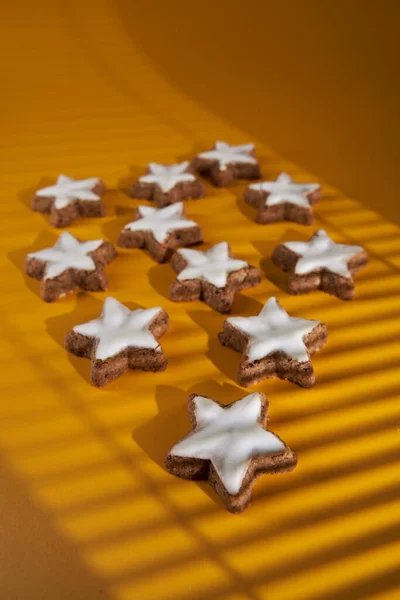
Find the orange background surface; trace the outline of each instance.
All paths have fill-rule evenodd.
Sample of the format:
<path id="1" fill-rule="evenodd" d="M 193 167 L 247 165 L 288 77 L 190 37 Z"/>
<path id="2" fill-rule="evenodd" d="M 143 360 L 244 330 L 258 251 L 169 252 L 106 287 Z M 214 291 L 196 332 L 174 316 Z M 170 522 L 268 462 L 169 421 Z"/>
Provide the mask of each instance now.
<path id="1" fill-rule="evenodd" d="M 2 269 L 6 281 L 1 298 L 0 510 L 3 519 L 0 540 L 0 597 L 9 600 L 181 599 L 260 600 L 396 599 L 400 594 L 400 422 L 399 342 L 400 242 L 394 177 L 398 131 L 398 90 L 391 77 L 396 55 L 394 41 L 396 7 L 394 2 L 349 3 L 286 2 L 279 8 L 272 3 L 221 4 L 145 3 L 133 9 L 128 2 L 12 2 L 4 11 L 0 38 L 2 133 L 0 173 Z M 104 198 L 109 211 L 105 219 L 76 221 L 68 230 L 83 239 L 106 238 L 114 241 L 138 203 L 122 192 L 152 160 L 166 163 L 186 158 L 218 140 L 255 142 L 265 177 L 274 177 L 284 169 L 300 181 L 321 180 L 324 193 L 312 228 L 283 223 L 265 228 L 254 223 L 254 211 L 242 203 L 244 181 L 222 191 L 207 187 L 207 199 L 186 202 L 189 215 L 204 227 L 208 244 L 227 238 L 238 256 L 263 267 L 266 275 L 261 285 L 238 295 L 233 313 L 254 314 L 268 297 L 275 294 L 293 315 L 324 320 L 329 330 L 329 344 L 313 360 L 317 376 L 316 388 L 304 390 L 282 381 L 268 381 L 257 387 L 270 398 L 270 427 L 297 451 L 300 463 L 292 474 L 261 478 L 255 486 L 253 505 L 240 517 L 225 512 L 207 485 L 175 479 L 162 468 L 163 456 L 173 442 L 189 429 L 185 399 L 194 390 L 227 403 L 245 394 L 235 381 L 239 355 L 220 347 L 215 338 L 224 318 L 201 303 L 173 305 L 165 296 L 174 274 L 168 265 L 157 265 L 142 251 L 124 251 L 108 268 L 110 293 L 73 295 L 50 306 L 38 298 L 39 284 L 22 275 L 25 253 L 53 243 L 59 233 L 51 228 L 46 217 L 28 210 L 32 191 L 63 172 L 74 177 L 102 176 L 110 189 Z M 96 317 L 107 294 L 131 306 L 164 306 L 172 323 L 161 343 L 170 361 L 163 374 L 128 373 L 102 391 L 89 386 L 89 361 L 65 354 L 63 336 L 75 324 Z M 338 241 L 363 244 L 370 255 L 369 266 L 357 276 L 357 300 L 347 304 L 321 293 L 295 298 L 284 293 L 285 277 L 270 263 L 271 250 L 282 240 L 305 239 L 321 225 Z M 296 164 L 307 164 L 314 176 Z M 347 196 L 330 184 L 346 188 Z"/>

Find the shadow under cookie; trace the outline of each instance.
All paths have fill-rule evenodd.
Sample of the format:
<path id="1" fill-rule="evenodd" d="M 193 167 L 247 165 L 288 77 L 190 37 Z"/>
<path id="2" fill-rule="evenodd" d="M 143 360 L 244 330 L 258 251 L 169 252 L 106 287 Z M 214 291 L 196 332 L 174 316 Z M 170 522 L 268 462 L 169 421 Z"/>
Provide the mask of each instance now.
<path id="1" fill-rule="evenodd" d="M 146 165 L 129 165 L 129 175 L 120 178 L 117 183 L 117 189 L 128 197 L 132 200 L 131 195 L 131 188 L 133 184 L 137 181 L 140 176 L 145 175 L 146 171 Z"/>
<path id="2" fill-rule="evenodd" d="M 65 347 L 65 337 L 72 331 L 75 326 L 98 318 L 102 311 L 103 306 L 103 302 L 91 295 L 82 292 L 78 292 L 75 308 L 69 313 L 47 319 L 46 322 L 46 328 L 49 335 L 63 350 L 65 354 L 65 360 L 68 360 L 80 377 L 82 377 L 90 386 L 91 374 L 91 359 L 77 356 L 67 351 Z M 142 307 L 134 303 L 129 302 L 124 304 L 131 310 L 135 310 Z M 118 382 L 117 378 L 101 391 L 109 389 Z M 125 372 L 122 377 L 126 376 Z"/>
<path id="3" fill-rule="evenodd" d="M 274 378 L 285 379 L 303 387 L 314 387 L 316 380 L 311 355 L 323 348 L 326 343 L 328 335 L 326 325 L 319 321 L 299 318 L 295 318 L 288 314 L 276 298 L 271 297 L 267 301 L 258 315 L 254 315 L 249 318 L 241 316 L 224 319 L 222 331 L 217 336 L 222 345 L 232 349 L 241 354 L 241 358 L 238 374 L 238 380 L 241 386 L 246 387 L 257 385 L 266 379 Z"/>
<path id="4" fill-rule="evenodd" d="M 132 438 L 149 457 L 154 462 L 165 472 L 165 458 L 169 450 L 177 440 L 183 437 L 190 429 L 190 424 L 187 407 L 187 399 L 191 392 L 186 392 L 177 387 L 160 385 L 156 387 L 155 397 L 158 409 L 158 414 L 149 422 L 132 431 Z M 205 481 L 194 481 L 187 484 L 195 484 L 211 499 L 215 506 L 221 505 L 217 496 Z M 178 481 L 173 475 L 170 475 L 171 479 L 171 485 Z"/>
<path id="5" fill-rule="evenodd" d="M 236 294 L 241 291 L 258 286 L 261 282 L 261 273 L 258 268 L 232 255 L 229 243 L 225 242 L 220 242 L 205 251 L 196 251 L 192 249 L 180 249 L 173 254 L 171 261 L 171 265 L 178 277 L 173 281 L 169 291 L 169 298 L 176 302 L 183 302 L 200 300 L 216 311 L 222 313 L 231 313 Z"/>
<path id="6" fill-rule="evenodd" d="M 37 185 L 29 187 L 19 191 L 17 195 L 19 200 L 28 210 L 33 212 L 32 209 L 32 200 L 37 190 L 51 185 L 55 182 L 51 177 L 41 177 Z M 48 215 L 37 213 L 41 215 L 44 221 L 48 222 Z"/>
<path id="7" fill-rule="evenodd" d="M 194 385 L 187 392 L 177 387 L 160 385 L 156 386 L 155 398 L 158 410 L 157 414 L 152 420 L 137 428 L 132 433 L 132 438 L 149 457 L 153 461 L 165 471 L 165 457 L 172 446 L 189 432 L 191 427 L 189 418 L 187 404 L 188 398 L 192 393 L 216 398 L 224 404 L 228 404 L 240 397 L 241 389 L 230 384 L 220 384 L 214 381 L 207 380 Z M 213 502 L 217 506 L 221 506 L 222 503 L 207 481 L 193 481 L 188 483 L 192 485 L 195 483 Z M 171 483 L 175 480 L 172 475 Z"/>
<path id="8" fill-rule="evenodd" d="M 288 228 L 283 234 L 276 238 L 267 240 L 257 240 L 252 242 L 255 249 L 261 254 L 261 258 L 259 264 L 261 271 L 266 275 L 264 276 L 283 292 L 287 292 L 287 277 L 281 269 L 273 263 L 272 256 L 275 248 L 286 241 L 292 240 L 305 241 L 309 235 L 309 228 L 302 228 L 302 232 L 297 230 L 298 229 Z"/>
<path id="9" fill-rule="evenodd" d="M 39 298 L 41 298 L 40 293 L 40 282 L 27 275 L 24 270 L 25 260 L 28 254 L 54 245 L 58 238 L 57 233 L 52 233 L 54 232 L 44 230 L 39 234 L 34 243 L 30 246 L 19 249 L 8 253 L 9 260 L 20 272 L 26 286 L 32 293 Z"/>
<path id="10" fill-rule="evenodd" d="M 239 210 L 246 218 L 250 222 L 254 223 L 254 208 L 250 206 L 244 201 L 243 196 L 246 185 L 244 184 L 240 185 L 237 181 L 237 186 L 233 189 L 229 188 L 230 192 L 235 195 L 236 199 L 236 205 Z"/>
<path id="11" fill-rule="evenodd" d="M 73 367 L 77 374 L 90 385 L 90 375 L 91 365 L 90 360 L 81 358 L 71 354 L 65 348 L 65 338 L 68 332 L 72 330 L 74 326 L 82 322 L 88 321 L 97 317 L 101 311 L 102 306 L 102 302 L 93 296 L 84 292 L 77 292 L 76 297 L 75 307 L 71 312 L 55 317 L 48 318 L 45 322 L 47 332 L 50 336 L 62 349 L 65 354 L 65 360 L 69 362 Z"/>
<path id="12" fill-rule="evenodd" d="M 148 277 L 149 283 L 157 293 L 161 295 L 164 298 L 169 300 L 169 289 L 172 282 L 176 279 L 176 275 L 172 269 L 169 265 L 161 264 L 157 264 L 150 268 L 148 273 Z M 139 249 L 134 252 L 143 252 Z"/>
<path id="13" fill-rule="evenodd" d="M 206 354 L 215 367 L 232 381 L 237 384 L 240 359 L 240 355 L 232 350 L 222 347 L 217 336 L 222 329 L 222 325 L 226 317 L 211 310 L 189 309 L 187 313 L 190 319 L 204 330 L 208 336 L 208 346 Z M 263 305 L 253 298 L 244 298 L 246 302 L 246 313 L 251 314 L 258 313 Z"/>

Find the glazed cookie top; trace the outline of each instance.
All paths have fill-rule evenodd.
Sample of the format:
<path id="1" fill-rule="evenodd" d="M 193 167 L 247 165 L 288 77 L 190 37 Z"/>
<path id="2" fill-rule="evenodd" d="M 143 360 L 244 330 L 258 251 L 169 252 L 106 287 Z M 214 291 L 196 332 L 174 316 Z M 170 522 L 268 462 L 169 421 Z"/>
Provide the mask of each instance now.
<path id="1" fill-rule="evenodd" d="M 277 204 L 286 203 L 294 204 L 299 206 L 308 207 L 310 206 L 307 195 L 319 189 L 320 185 L 316 183 L 301 184 L 295 183 L 291 177 L 285 173 L 281 173 L 275 181 L 266 181 L 264 182 L 251 184 L 249 187 L 254 190 L 269 193 L 264 203 L 268 206 L 272 206 Z"/>
<path id="2" fill-rule="evenodd" d="M 158 185 L 163 192 L 167 193 L 179 183 L 190 182 L 195 181 L 196 177 L 192 174 L 187 172 L 187 168 L 189 167 L 189 161 L 185 161 L 181 163 L 169 165 L 169 166 L 151 162 L 148 167 L 149 173 L 143 176 L 139 177 L 139 183 L 149 183 Z"/>
<path id="3" fill-rule="evenodd" d="M 189 249 L 181 249 L 177 252 L 186 260 L 187 265 L 177 276 L 177 280 L 199 279 L 207 281 L 217 287 L 222 288 L 226 286 L 229 274 L 249 266 L 248 263 L 242 260 L 231 258 L 229 251 L 229 246 L 227 242 L 222 242 L 215 245 L 205 252 Z"/>
<path id="4" fill-rule="evenodd" d="M 347 261 L 358 253 L 363 251 L 363 247 L 335 243 L 324 230 L 318 230 L 308 242 L 286 242 L 282 245 L 300 256 L 295 266 L 295 273 L 301 275 L 322 268 L 341 276 L 349 278 L 351 275 L 348 268 Z"/>
<path id="5" fill-rule="evenodd" d="M 173 447 L 169 453 L 173 456 L 206 459 L 211 461 L 223 484 L 229 494 L 236 495 L 239 491 L 252 459 L 259 456 L 282 454 L 285 450 L 285 444 L 273 433 L 264 429 L 260 423 L 262 408 L 261 397 L 259 393 L 254 393 L 224 408 L 210 398 L 195 396 L 193 400 L 197 425 L 195 429 Z"/>
<path id="6" fill-rule="evenodd" d="M 218 162 L 221 170 L 226 169 L 228 164 L 243 163 L 257 164 L 257 159 L 250 154 L 254 149 L 254 144 L 250 143 L 241 145 L 230 145 L 222 141 L 216 141 L 214 149 L 197 154 L 198 158 L 210 160 L 214 160 Z"/>
<path id="7" fill-rule="evenodd" d="M 170 233 L 178 229 L 197 227 L 197 223 L 188 219 L 183 216 L 184 207 L 182 201 L 159 209 L 146 206 L 139 206 L 138 209 L 141 218 L 126 225 L 125 228 L 131 231 L 151 231 L 154 237 L 160 244 L 164 243 Z"/>
<path id="8" fill-rule="evenodd" d="M 62 209 L 76 200 L 94 201 L 98 201 L 102 198 L 91 190 L 102 181 L 98 178 L 90 178 L 83 180 L 76 180 L 64 175 L 60 175 L 57 180 L 56 184 L 52 186 L 46 187 L 36 191 L 36 196 L 41 197 L 55 197 L 54 207 L 58 209 Z"/>
<path id="9" fill-rule="evenodd" d="M 51 279 L 57 277 L 69 269 L 73 269 L 89 271 L 95 270 L 96 266 L 90 254 L 96 250 L 103 244 L 103 240 L 94 240 L 83 242 L 78 240 L 68 232 L 63 232 L 59 237 L 53 247 L 47 248 L 28 254 L 28 258 L 33 258 L 47 263 L 46 264 L 44 275 L 44 279 Z"/>
<path id="10" fill-rule="evenodd" d="M 105 360 L 129 347 L 147 348 L 161 350 L 160 345 L 149 329 L 154 319 L 164 309 L 160 307 L 145 309 L 137 309 L 132 311 L 112 297 L 107 297 L 104 303 L 102 312 L 100 317 L 83 324 L 78 325 L 73 328 L 73 332 L 89 337 L 95 337 L 98 341 L 94 357 L 99 360 Z"/>
<path id="11" fill-rule="evenodd" d="M 246 317 L 231 317 L 227 319 L 228 323 L 245 333 L 248 337 L 247 356 L 249 361 L 259 360 L 274 352 L 280 351 L 300 362 L 304 362 L 309 360 L 307 349 L 304 339 L 321 321 L 291 317 L 280 304 L 275 297 L 271 297 L 265 304 L 258 316 Z"/>

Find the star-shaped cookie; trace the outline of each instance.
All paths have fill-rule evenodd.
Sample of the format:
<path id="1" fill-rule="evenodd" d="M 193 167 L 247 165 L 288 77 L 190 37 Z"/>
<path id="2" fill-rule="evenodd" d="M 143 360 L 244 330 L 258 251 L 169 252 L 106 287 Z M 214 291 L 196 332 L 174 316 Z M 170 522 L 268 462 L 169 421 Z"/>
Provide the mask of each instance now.
<path id="1" fill-rule="evenodd" d="M 167 360 L 158 341 L 168 328 L 168 315 L 161 307 L 131 310 L 112 297 L 108 297 L 104 303 L 100 318 L 75 326 L 67 335 L 65 341 L 65 348 L 73 354 L 91 359 L 91 383 L 97 387 L 102 387 L 118 377 L 128 369 L 136 369 L 155 372 L 164 370 L 167 365 Z"/>
<path id="2" fill-rule="evenodd" d="M 196 171 L 207 174 L 210 178 L 213 184 L 220 187 L 224 187 L 230 185 L 236 179 L 242 178 L 251 179 L 261 177 L 260 167 L 255 155 L 255 148 L 253 143 L 233 146 L 221 141 L 217 141 L 211 150 L 199 153 L 192 162 L 192 168 Z"/>
<path id="3" fill-rule="evenodd" d="M 257 208 L 256 222 L 263 224 L 273 223 L 279 221 L 290 221 L 305 225 L 310 225 L 313 221 L 313 215 L 312 206 L 320 200 L 321 194 L 320 185 L 316 183 L 299 184 L 294 182 L 292 178 L 285 173 L 281 173 L 275 181 L 268 181 L 252 184 L 248 186 L 244 193 L 244 201 L 248 204 Z"/>
<path id="4" fill-rule="evenodd" d="M 102 200 L 102 196 L 105 191 L 105 186 L 101 179 L 97 178 L 91 178 L 83 180 L 76 180 L 61 174 L 57 180 L 56 184 L 36 191 L 31 204 L 32 210 L 43 213 L 50 214 L 50 224 L 55 227 L 66 227 L 73 221 L 79 217 L 100 217 L 105 215 L 105 209 Z"/>
<path id="5" fill-rule="evenodd" d="M 136 183 L 131 187 L 131 195 L 136 198 L 153 200 L 157 206 L 161 207 L 178 202 L 184 199 L 195 198 L 202 198 L 205 194 L 205 187 L 203 183 L 197 180 L 195 176 L 190 172 L 190 164 L 188 160 L 179 164 L 167 165 L 158 164 L 153 162 L 149 164 L 147 174 L 140 177 Z"/>
<path id="6" fill-rule="evenodd" d="M 135 220 L 127 224 L 120 234 L 118 243 L 120 247 L 131 248 L 146 248 L 154 260 L 162 263 L 170 257 L 174 249 L 180 246 L 190 246 L 203 242 L 203 233 L 197 223 L 186 218 L 183 203 L 179 202 L 160 209 L 146 206 L 139 206 L 135 212 Z"/>
<path id="7" fill-rule="evenodd" d="M 267 429 L 268 402 L 263 393 L 254 393 L 225 406 L 210 398 L 191 394 L 188 401 L 188 407 L 192 430 L 172 447 L 165 460 L 167 470 L 173 474 L 188 479 L 203 479 L 209 481 L 228 509 L 233 512 L 242 512 L 250 502 L 252 487 L 257 477 L 263 473 L 274 474 L 293 470 L 297 462 L 296 455 L 278 436 Z"/>
<path id="8" fill-rule="evenodd" d="M 108 284 L 103 267 L 114 259 L 117 255 L 115 248 L 110 242 L 99 240 L 81 242 L 68 232 L 63 232 L 53 247 L 40 250 L 28 254 L 25 260 L 25 273 L 30 276 L 41 281 L 40 291 L 42 299 L 48 302 L 52 302 L 78 288 L 88 291 L 107 290 Z"/>
<path id="9" fill-rule="evenodd" d="M 354 295 L 354 283 L 352 275 L 367 264 L 367 255 L 363 247 L 335 243 L 324 230 L 319 230 L 306 242 L 286 242 L 276 247 L 272 256 L 273 262 L 284 271 L 288 271 L 288 292 L 292 294 L 304 294 L 319 289 L 343 300 L 351 300 Z"/>
<path id="10" fill-rule="evenodd" d="M 169 298 L 174 301 L 180 302 L 187 301 L 202 300 L 215 310 L 223 313 L 231 310 L 234 299 L 235 292 L 258 285 L 261 279 L 261 272 L 255 267 L 250 265 L 245 261 L 233 258 L 231 254 L 230 247 L 226 241 L 217 244 L 205 252 L 189 249 L 181 249 L 175 252 L 171 260 L 171 265 L 178 274 L 177 279 L 170 285 Z"/>
<path id="11" fill-rule="evenodd" d="M 255 385 L 266 378 L 277 377 L 285 379 L 304 387 L 312 387 L 315 383 L 315 376 L 311 362 L 310 355 L 322 348 L 327 340 L 327 328 L 321 321 L 291 317 L 275 298 L 271 297 L 265 304 L 258 316 L 248 317 L 231 317 L 225 320 L 222 331 L 219 335 L 220 343 L 242 353 L 242 357 L 238 373 L 238 382 L 244 387 Z"/>

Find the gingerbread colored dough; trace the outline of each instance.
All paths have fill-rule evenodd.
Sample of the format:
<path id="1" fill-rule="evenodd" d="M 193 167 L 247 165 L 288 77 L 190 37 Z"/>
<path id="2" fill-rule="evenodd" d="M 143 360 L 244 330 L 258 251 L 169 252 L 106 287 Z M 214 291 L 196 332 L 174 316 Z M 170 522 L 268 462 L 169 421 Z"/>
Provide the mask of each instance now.
<path id="1" fill-rule="evenodd" d="M 192 174 L 189 160 L 178 164 L 168 165 L 157 164 L 153 162 L 149 164 L 146 175 L 140 177 L 137 182 L 132 185 L 131 190 L 131 194 L 134 198 L 150 200 L 153 200 L 158 207 L 163 207 L 180 201 L 186 199 L 194 199 L 204 197 L 206 192 L 204 184 Z"/>
<path id="2" fill-rule="evenodd" d="M 263 474 L 275 474 L 293 470 L 297 462 L 297 455 L 278 436 L 267 429 L 268 402 L 263 393 L 253 393 L 228 405 L 223 405 L 210 398 L 192 394 L 187 401 L 192 430 L 172 447 L 165 460 L 167 470 L 173 474 L 190 480 L 208 480 L 228 510 L 235 513 L 244 511 L 251 500 L 252 488 L 257 477 Z"/>
<path id="3" fill-rule="evenodd" d="M 319 321 L 292 317 L 285 310 L 276 299 L 272 297 L 266 302 L 259 315 L 250 317 L 230 317 L 223 323 L 223 330 L 219 335 L 220 343 L 242 354 L 238 375 L 238 382 L 245 387 L 255 385 L 267 378 L 277 377 L 281 379 L 286 379 L 302 387 L 312 387 L 316 380 L 310 355 L 322 348 L 327 340 L 327 327 Z"/>
<path id="4" fill-rule="evenodd" d="M 139 206 L 134 213 L 135 220 L 124 227 L 119 236 L 118 245 L 125 248 L 143 248 L 147 250 L 154 260 L 161 263 L 166 261 L 172 254 L 173 250 L 180 246 L 191 246 L 203 242 L 203 233 L 197 223 L 187 218 L 182 201 L 159 209 L 146 206 Z"/>
<path id="5" fill-rule="evenodd" d="M 112 297 L 108 297 L 104 303 L 102 312 L 99 318 L 76 326 L 66 335 L 65 346 L 68 351 L 78 356 L 91 359 L 91 383 L 97 387 L 102 387 L 118 377 L 129 369 L 157 372 L 165 369 L 167 365 L 167 360 L 158 340 L 167 330 L 169 321 L 167 313 L 161 307 L 131 310 Z"/>
<path id="6" fill-rule="evenodd" d="M 111 242 L 101 240 L 94 240 L 82 242 L 67 232 L 63 232 L 53 247 L 44 249 L 28 254 L 25 260 L 25 274 L 41 281 L 40 292 L 42 299 L 48 302 L 53 302 L 77 289 L 88 291 L 105 291 L 108 287 L 108 281 L 103 267 L 113 260 L 118 254 Z"/>
<path id="7" fill-rule="evenodd" d="M 306 242 L 286 242 L 276 247 L 272 256 L 273 263 L 288 273 L 287 289 L 290 294 L 305 294 L 319 289 L 342 300 L 351 300 L 354 296 L 355 289 L 353 275 L 367 264 L 368 259 L 365 251 L 362 247 L 335 243 L 324 230 L 319 230 Z"/>
<path id="8" fill-rule="evenodd" d="M 261 275 L 259 269 L 242 260 L 232 257 L 229 244 L 225 242 L 220 242 L 205 252 L 189 249 L 180 249 L 172 256 L 171 265 L 178 274 L 177 279 L 170 285 L 169 298 L 174 301 L 179 302 L 202 300 L 212 308 L 221 313 L 230 312 L 234 301 L 235 292 L 255 286 L 260 283 Z"/>
<path id="9" fill-rule="evenodd" d="M 75 180 L 64 175 L 60 175 L 57 180 L 56 184 L 36 191 L 31 203 L 32 210 L 50 215 L 50 224 L 55 227 L 65 227 L 80 217 L 101 217 L 105 215 L 105 209 L 102 198 L 106 188 L 102 180 L 98 178 L 91 178 L 83 180 Z"/>
<path id="10" fill-rule="evenodd" d="M 217 141 L 211 150 L 199 153 L 192 161 L 192 169 L 207 176 L 215 186 L 221 187 L 225 187 L 231 184 L 235 179 L 253 179 L 261 176 L 260 166 L 255 155 L 255 148 L 253 143 L 233 146 L 221 141 Z"/>
<path id="11" fill-rule="evenodd" d="M 280 221 L 289 221 L 298 223 L 304 225 L 310 225 L 313 221 L 313 211 L 312 207 L 320 200 L 321 194 L 320 185 L 316 183 L 309 183 L 303 184 L 295 183 L 291 177 L 285 173 L 281 173 L 275 181 L 268 181 L 252 184 L 248 186 L 244 193 L 244 201 L 251 206 L 257 207 L 256 222 L 262 224 L 268 224 Z"/>

